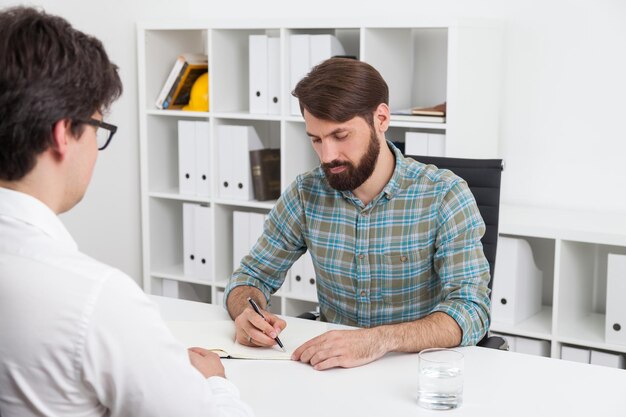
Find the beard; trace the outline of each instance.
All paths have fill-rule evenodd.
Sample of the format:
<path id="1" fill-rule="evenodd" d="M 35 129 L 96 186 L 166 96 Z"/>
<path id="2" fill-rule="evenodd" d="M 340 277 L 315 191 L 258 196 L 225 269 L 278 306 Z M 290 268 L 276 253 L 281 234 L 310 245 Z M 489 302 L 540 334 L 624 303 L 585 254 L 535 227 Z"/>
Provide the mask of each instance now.
<path id="1" fill-rule="evenodd" d="M 329 163 L 323 163 L 321 166 L 328 182 L 331 187 L 338 191 L 350 191 L 356 189 L 364 183 L 373 173 L 380 150 L 380 144 L 374 131 L 370 132 L 370 140 L 367 151 L 365 152 L 357 166 L 348 161 L 333 161 Z M 344 166 L 347 168 L 339 173 L 332 173 L 330 169 Z"/>

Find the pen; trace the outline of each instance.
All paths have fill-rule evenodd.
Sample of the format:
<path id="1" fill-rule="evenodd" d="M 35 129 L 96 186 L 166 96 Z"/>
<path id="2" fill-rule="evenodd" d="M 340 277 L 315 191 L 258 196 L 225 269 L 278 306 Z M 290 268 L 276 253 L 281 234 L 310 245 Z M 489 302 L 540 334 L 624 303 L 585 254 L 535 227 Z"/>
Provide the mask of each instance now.
<path id="1" fill-rule="evenodd" d="M 256 313 L 262 317 L 264 320 L 265 318 L 261 312 L 258 305 L 256 303 L 251 297 L 246 298 Z M 275 340 L 282 350 L 285 351 L 285 349 L 282 343 L 278 337 L 277 335 L 277 337 L 273 339 Z"/>

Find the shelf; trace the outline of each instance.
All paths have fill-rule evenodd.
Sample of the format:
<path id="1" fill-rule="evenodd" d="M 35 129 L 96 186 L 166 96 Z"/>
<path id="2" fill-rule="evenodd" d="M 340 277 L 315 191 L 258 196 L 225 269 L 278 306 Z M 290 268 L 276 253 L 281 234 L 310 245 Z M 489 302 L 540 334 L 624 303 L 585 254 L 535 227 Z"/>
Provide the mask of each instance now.
<path id="1" fill-rule="evenodd" d="M 210 286 L 215 285 L 215 283 L 210 281 L 198 279 L 196 278 L 186 277 L 183 272 L 183 264 L 179 264 L 168 267 L 163 267 L 156 270 L 152 270 L 150 274 L 153 278 L 158 278 L 175 280 L 177 281 Z"/>
<path id="2" fill-rule="evenodd" d="M 217 198 L 212 200 L 215 204 L 219 204 L 228 206 L 254 208 L 271 210 L 277 202 L 274 200 L 267 201 L 247 200 L 233 200 L 227 199 Z"/>
<path id="3" fill-rule="evenodd" d="M 283 291 L 280 295 L 278 293 L 274 295 L 285 297 L 286 297 L 293 300 L 305 301 L 307 302 L 318 303 L 318 299 L 316 297 L 314 298 L 299 294 L 295 294 L 287 291 Z"/>
<path id="4" fill-rule="evenodd" d="M 402 120 L 398 120 L 391 116 L 390 127 L 402 127 L 419 129 L 442 130 L 447 130 L 447 123 L 431 123 L 414 121 Z"/>
<path id="5" fill-rule="evenodd" d="M 510 234 L 567 240 L 601 244 L 626 246 L 626 213 L 620 212 L 582 211 L 551 209 L 547 208 L 515 206 L 502 204 L 500 210 L 499 233 L 504 234 Z"/>
<path id="6" fill-rule="evenodd" d="M 177 192 L 177 190 L 169 190 L 171 191 L 154 192 L 150 192 L 148 195 L 153 198 L 168 199 L 170 200 L 185 201 L 203 203 L 211 203 L 211 199 L 208 197 L 200 196 L 182 195 Z"/>
<path id="7" fill-rule="evenodd" d="M 282 120 L 281 115 L 269 114 L 253 114 L 246 112 L 219 112 L 211 113 L 211 116 L 215 118 L 231 119 L 242 120 L 259 120 L 274 121 L 278 121 Z"/>
<path id="8" fill-rule="evenodd" d="M 146 114 L 155 116 L 180 117 L 198 118 L 203 119 L 207 119 L 210 117 L 210 113 L 206 112 L 187 111 L 179 110 L 168 110 L 150 109 L 146 110 Z"/>
<path id="9" fill-rule="evenodd" d="M 543 306 L 539 313 L 531 317 L 516 325 L 512 325 L 494 322 L 491 325 L 490 329 L 496 332 L 500 332 L 541 339 L 551 339 L 552 319 L 552 312 L 553 310 L 551 306 Z"/>

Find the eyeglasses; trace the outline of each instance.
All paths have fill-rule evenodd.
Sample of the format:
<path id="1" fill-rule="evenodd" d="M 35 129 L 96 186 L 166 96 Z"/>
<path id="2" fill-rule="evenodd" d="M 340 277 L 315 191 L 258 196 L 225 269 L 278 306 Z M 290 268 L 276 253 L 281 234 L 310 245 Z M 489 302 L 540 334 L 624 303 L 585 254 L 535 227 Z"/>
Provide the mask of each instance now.
<path id="1" fill-rule="evenodd" d="M 96 132 L 97 142 L 99 152 L 107 147 L 117 130 L 117 126 L 103 122 L 96 119 L 92 118 L 88 120 L 79 120 L 76 122 L 88 124 L 94 126 L 98 128 Z"/>

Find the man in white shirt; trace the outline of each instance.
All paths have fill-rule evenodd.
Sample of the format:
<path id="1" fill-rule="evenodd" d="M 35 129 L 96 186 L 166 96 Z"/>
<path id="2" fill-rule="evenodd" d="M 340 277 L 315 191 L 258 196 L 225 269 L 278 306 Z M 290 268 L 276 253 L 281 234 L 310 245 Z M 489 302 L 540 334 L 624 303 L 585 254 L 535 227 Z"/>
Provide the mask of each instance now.
<path id="1" fill-rule="evenodd" d="M 155 306 L 128 276 L 81 253 L 56 215 L 70 209 L 82 199 L 90 180 L 98 152 L 109 144 L 116 127 L 102 121 L 102 114 L 121 93 L 122 89 L 116 66 L 110 62 L 100 41 L 72 28 L 65 20 L 31 8 L 14 8 L 0 11 L 0 415 L 5 416 L 250 416 L 252 411 L 239 400 L 237 389 L 224 377 L 224 368 L 216 355 L 201 349 L 185 350 L 168 331 Z"/>

